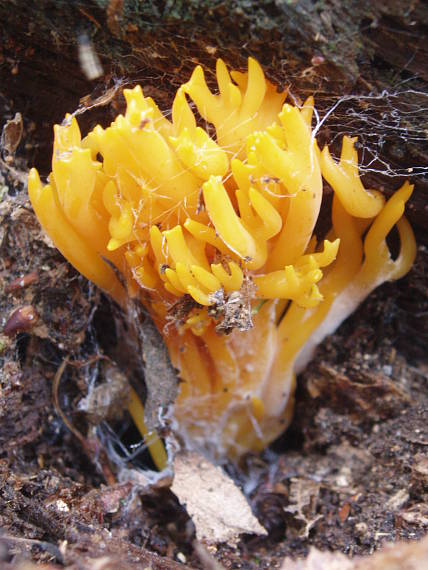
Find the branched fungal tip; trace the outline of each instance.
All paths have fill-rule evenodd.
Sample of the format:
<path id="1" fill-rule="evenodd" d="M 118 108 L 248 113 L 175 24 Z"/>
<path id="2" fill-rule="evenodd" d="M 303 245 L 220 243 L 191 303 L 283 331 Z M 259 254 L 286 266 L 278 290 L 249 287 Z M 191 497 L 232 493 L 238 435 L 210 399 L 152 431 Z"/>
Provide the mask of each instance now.
<path id="1" fill-rule="evenodd" d="M 189 446 L 211 448 L 218 455 L 238 456 L 247 451 L 262 449 L 282 432 L 291 419 L 296 373 L 304 367 L 318 342 L 333 331 L 375 287 L 387 280 L 398 279 L 410 269 L 417 251 L 413 233 L 403 214 L 413 186 L 406 182 L 387 202 L 380 192 L 365 189 L 359 177 L 356 139 L 344 137 L 340 162 L 333 160 L 327 147 L 320 151 L 311 128 L 314 101 L 311 97 L 300 108 L 285 102 L 286 93 L 279 93 L 266 79 L 258 62 L 250 57 L 247 73 L 229 72 L 222 59 L 217 62 L 218 95 L 207 87 L 203 69 L 198 65 L 189 80 L 178 89 L 172 108 L 172 121 L 167 120 L 151 98 L 144 96 L 140 86 L 123 90 L 128 108 L 105 129 L 98 125 L 83 140 L 75 117 L 56 127 L 50 182 L 44 187 L 35 168 L 29 174 L 29 196 L 40 223 L 64 256 L 82 273 L 124 306 L 128 295 L 140 298 L 155 320 L 182 380 L 174 414 L 183 438 Z M 332 227 L 321 243 L 313 235 L 322 202 L 323 177 L 333 189 Z M 392 259 L 385 239 L 395 225 L 402 243 L 398 257 Z M 189 101 L 195 105 L 201 118 L 215 126 L 215 138 L 198 125 Z M 156 442 L 151 448 L 159 466 L 166 460 Z M 129 408 L 136 417 L 144 412 L 134 399 Z M 125 277 L 127 292 L 119 281 L 111 264 Z"/>

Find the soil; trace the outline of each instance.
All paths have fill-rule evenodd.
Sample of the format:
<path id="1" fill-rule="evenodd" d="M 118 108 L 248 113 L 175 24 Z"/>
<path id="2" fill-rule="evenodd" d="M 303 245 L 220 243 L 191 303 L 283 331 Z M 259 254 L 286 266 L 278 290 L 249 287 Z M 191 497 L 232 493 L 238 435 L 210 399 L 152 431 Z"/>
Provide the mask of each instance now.
<path id="1" fill-rule="evenodd" d="M 16 36 L 3 43 L 2 71 L 11 79 L 0 100 L 5 119 L 24 108 L 24 133 L 15 154 L 3 156 L 0 167 L 0 366 L 0 568 L 11 569 L 30 561 L 49 568 L 85 569 L 108 568 L 210 568 L 195 548 L 195 532 L 187 513 L 167 487 L 137 490 L 132 483 L 118 480 L 118 465 L 128 461 L 136 470 L 151 464 L 147 456 L 128 459 L 138 437 L 120 401 L 121 386 L 128 380 L 144 395 L 144 372 L 138 338 L 125 342 L 123 331 L 132 331 L 133 326 L 113 303 L 72 269 L 42 233 L 28 201 L 25 178 L 31 163 L 47 170 L 52 122 L 78 106 L 78 98 L 95 87 L 79 77 L 78 66 L 60 25 L 47 50 L 57 55 L 49 76 L 40 38 L 35 32 L 30 41 L 15 21 Z M 419 196 L 410 214 L 420 244 L 416 264 L 404 280 L 382 286 L 319 348 L 313 361 L 299 378 L 295 418 L 289 430 L 262 455 L 247 457 L 239 466 L 225 465 L 226 471 L 241 484 L 257 517 L 268 531 L 268 537 L 243 536 L 237 546 L 221 544 L 209 550 L 224 568 L 279 568 L 284 557 L 306 557 L 311 546 L 342 552 L 350 556 L 371 554 L 386 542 L 419 540 L 426 534 L 428 523 L 428 312 L 426 207 L 426 181 L 418 179 Z M 388 47 L 390 25 L 396 25 L 398 14 L 382 14 L 388 20 L 375 39 L 366 29 L 379 69 L 368 71 L 370 60 L 358 59 L 354 43 L 348 54 L 358 68 L 346 67 L 343 53 L 322 54 L 327 66 L 315 74 L 331 77 L 330 89 L 337 94 L 340 85 L 352 85 L 362 92 L 361 83 L 403 69 L 398 41 L 395 60 Z M 123 66 L 124 21 L 127 27 L 126 40 L 138 48 L 141 40 L 132 40 L 134 22 L 126 10 L 115 20 L 115 2 L 96 2 L 81 6 L 84 20 L 107 18 L 108 31 Z M 168 41 L 158 44 L 158 62 L 153 83 L 145 67 L 129 69 L 130 75 L 143 77 L 166 108 L 181 69 L 166 71 L 172 60 L 164 60 L 173 40 L 183 46 L 183 37 L 169 32 Z M 214 40 L 206 38 L 204 46 L 195 31 L 182 62 L 185 70 L 194 64 L 191 59 L 204 51 L 206 59 L 217 57 L 208 50 Z M 82 402 L 90 386 L 103 386 L 103 406 L 83 411 Z M 39 85 L 45 86 L 20 106 L 28 87 L 31 65 L 36 60 Z M 84 117 L 93 122 L 102 113 L 113 114 L 121 107 L 120 98 L 114 98 Z M 417 58 L 411 61 L 413 77 L 421 91 L 427 93 L 424 67 Z M 403 164 L 416 157 L 422 165 L 426 146 L 409 145 L 400 159 Z M 305 68 L 304 61 L 315 54 L 309 49 L 288 60 L 293 73 Z M 59 95 L 67 93 L 48 117 L 57 78 Z M 8 49 L 20 54 L 20 69 L 15 74 Z M 67 78 L 59 57 L 62 49 L 73 71 Z M 272 51 L 255 41 L 254 50 L 268 60 Z M 418 8 L 417 28 L 427 30 L 423 8 Z M 50 27 L 58 14 L 44 10 L 44 25 Z M 294 85 L 298 93 L 305 94 L 307 77 Z M 262 29 L 259 12 L 253 22 L 257 33 Z M 274 77 L 282 69 L 277 60 L 272 67 Z M 180 48 L 172 59 L 178 67 Z M 223 51 L 232 59 L 232 49 Z"/>

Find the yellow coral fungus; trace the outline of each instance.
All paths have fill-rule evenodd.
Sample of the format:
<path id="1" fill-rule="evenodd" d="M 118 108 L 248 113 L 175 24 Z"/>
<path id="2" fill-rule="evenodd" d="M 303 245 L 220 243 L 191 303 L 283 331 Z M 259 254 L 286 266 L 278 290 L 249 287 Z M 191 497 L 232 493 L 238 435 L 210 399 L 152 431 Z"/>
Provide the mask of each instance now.
<path id="1" fill-rule="evenodd" d="M 282 432 L 291 419 L 296 373 L 307 363 L 315 346 L 341 323 L 373 289 L 386 280 L 398 279 L 411 268 L 416 250 L 413 234 L 402 213 L 413 188 L 407 183 L 386 202 L 381 193 L 365 189 L 360 179 L 355 139 L 344 137 L 340 162 L 336 164 L 327 147 L 320 153 L 311 129 L 313 101 L 310 97 L 301 108 L 285 103 L 286 95 L 278 92 L 265 78 L 259 63 L 249 58 L 248 73 L 229 72 L 221 59 L 217 63 L 218 94 L 213 94 L 207 86 L 202 68 L 198 65 L 188 82 L 180 87 L 174 100 L 171 123 L 164 117 L 152 99 L 144 96 L 140 86 L 124 91 L 128 109 L 105 129 L 98 125 L 82 140 L 76 119 L 70 116 L 56 126 L 52 173 L 45 187 L 34 169 L 29 174 L 29 196 L 41 224 L 65 257 L 80 271 L 124 306 L 128 295 L 139 298 L 153 316 L 181 378 L 181 390 L 175 405 L 175 415 L 182 438 L 190 445 L 214 449 L 216 453 L 237 456 L 249 450 L 260 450 Z M 332 227 L 322 244 L 313 236 L 322 200 L 323 178 L 333 187 Z M 392 260 L 385 239 L 396 224 L 402 245 L 398 257 Z M 197 124 L 191 100 L 202 118 L 215 126 L 215 138 Z M 135 396 L 130 409 L 136 419 L 144 413 Z M 152 450 L 160 465 L 165 461 L 158 446 Z M 124 290 L 112 267 L 122 274 L 128 290 Z M 146 436 L 143 417 L 139 428 Z"/>

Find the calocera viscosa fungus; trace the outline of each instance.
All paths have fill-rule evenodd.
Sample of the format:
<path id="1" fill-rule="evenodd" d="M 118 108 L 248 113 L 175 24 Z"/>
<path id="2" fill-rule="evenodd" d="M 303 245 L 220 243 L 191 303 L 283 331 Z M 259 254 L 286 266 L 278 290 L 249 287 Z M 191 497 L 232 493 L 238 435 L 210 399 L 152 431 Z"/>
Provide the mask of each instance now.
<path id="1" fill-rule="evenodd" d="M 228 71 L 223 61 L 218 59 L 216 71 L 219 93 L 214 95 L 207 86 L 202 68 L 197 66 L 188 82 L 178 88 L 169 122 L 150 97 L 145 97 L 140 86 L 123 90 L 128 108 L 105 129 L 98 125 L 82 139 L 76 119 L 67 115 L 62 125 L 56 125 L 52 169 L 47 186 L 42 184 L 35 168 L 29 174 L 29 196 L 40 223 L 64 256 L 84 275 L 124 306 L 128 297 L 138 297 L 151 314 L 164 339 L 182 381 L 174 412 L 182 438 L 191 446 L 215 449 L 217 454 L 235 456 L 265 447 L 287 427 L 292 415 L 296 375 L 309 360 L 315 346 L 332 331 L 382 282 L 402 277 L 412 266 L 416 251 L 413 233 L 402 213 L 413 189 L 407 182 L 387 201 L 380 192 L 365 189 L 359 177 L 355 139 L 344 136 L 340 161 L 333 160 L 327 147 L 320 151 L 311 129 L 313 100 L 311 96 L 300 108 L 284 102 L 287 97 L 266 80 L 260 65 L 250 57 L 247 73 Z M 334 190 L 331 230 L 320 243 L 314 233 L 323 197 L 323 177 Z M 392 259 L 385 239 L 395 225 L 398 230 L 401 245 L 398 257 Z M 130 410 L 144 433 L 143 409 L 133 392 Z M 192 107 L 215 128 L 215 136 L 198 126 Z M 151 452 L 160 467 L 164 460 L 160 447 L 152 443 Z M 123 275 L 126 288 L 120 283 L 112 266 Z"/>

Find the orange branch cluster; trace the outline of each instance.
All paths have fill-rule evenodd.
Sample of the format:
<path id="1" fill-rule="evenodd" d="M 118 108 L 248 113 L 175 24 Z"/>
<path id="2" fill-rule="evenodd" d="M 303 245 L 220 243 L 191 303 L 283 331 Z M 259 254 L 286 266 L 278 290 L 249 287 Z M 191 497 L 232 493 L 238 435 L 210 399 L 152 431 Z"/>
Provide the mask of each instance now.
<path id="1" fill-rule="evenodd" d="M 260 65 L 250 57 L 247 73 L 229 72 L 221 59 L 217 63 L 218 94 L 213 94 L 207 86 L 202 68 L 198 65 L 188 82 L 179 87 L 172 108 L 172 121 L 167 120 L 150 97 L 145 97 L 140 86 L 124 91 L 128 109 L 105 129 L 98 125 L 82 140 L 76 119 L 68 115 L 62 125 L 56 125 L 52 172 L 45 187 L 34 168 L 29 175 L 29 194 L 40 223 L 66 258 L 83 274 L 125 306 L 127 296 L 139 297 L 152 315 L 162 333 L 182 382 L 174 414 L 183 438 L 193 446 L 209 446 L 219 454 L 239 455 L 249 450 L 260 450 L 281 433 L 291 419 L 296 372 L 304 366 L 316 345 L 339 325 L 373 289 L 386 280 L 398 279 L 410 269 L 417 251 L 413 234 L 402 213 L 413 188 L 406 182 L 387 203 L 380 192 L 365 189 L 359 177 L 355 139 L 344 137 L 340 162 L 334 162 L 327 147 L 320 151 L 311 128 L 314 101 L 311 97 L 300 108 L 285 102 L 286 93 L 279 93 L 265 78 Z M 323 177 L 334 190 L 331 229 L 321 242 L 313 235 L 323 197 Z M 396 224 L 402 242 L 399 257 L 392 260 L 385 238 Z M 200 117 L 215 128 L 215 136 L 197 124 L 195 106 Z M 127 292 L 117 278 L 113 266 L 124 276 Z"/>

